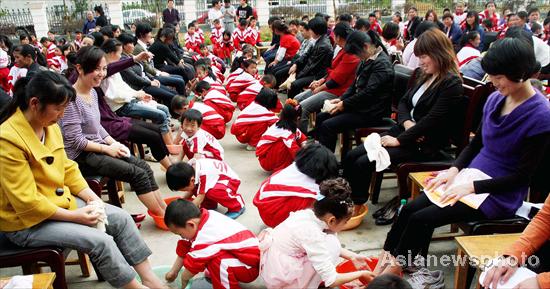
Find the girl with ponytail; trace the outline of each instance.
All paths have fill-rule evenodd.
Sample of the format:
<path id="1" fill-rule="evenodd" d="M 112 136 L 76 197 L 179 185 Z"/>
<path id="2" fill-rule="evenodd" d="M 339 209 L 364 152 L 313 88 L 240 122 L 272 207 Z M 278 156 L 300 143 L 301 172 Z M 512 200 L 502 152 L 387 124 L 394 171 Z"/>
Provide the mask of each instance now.
<path id="1" fill-rule="evenodd" d="M 261 137 L 256 148 L 256 155 L 262 168 L 267 171 L 278 171 L 290 165 L 294 160 L 295 155 L 301 147 L 305 145 L 307 138 L 297 127 L 298 119 L 300 115 L 300 108 L 295 100 L 288 99 L 281 112 L 278 121 L 268 129 Z"/>
<path id="2" fill-rule="evenodd" d="M 261 268 L 260 276 L 264 279 L 267 288 L 318 288 L 323 281 L 325 287 L 337 287 L 343 284 L 359 279 L 372 279 L 374 276 L 372 272 L 365 270 L 347 273 L 336 273 L 336 266 L 340 257 L 350 260 L 359 265 L 368 259 L 341 247 L 337 235 L 343 228 L 352 215 L 353 205 L 350 196 L 350 188 L 347 182 L 341 178 L 324 180 L 320 185 L 320 191 L 312 207 L 291 213 L 287 219 L 273 229 L 267 229 L 260 234 Z"/>
<path id="3" fill-rule="evenodd" d="M 63 76 L 49 71 L 39 71 L 31 78 L 25 77 L 16 82 L 12 102 L 0 112 L 0 166 L 2 170 L 0 177 L 0 229 L 10 241 L 19 246 L 30 247 L 58 246 L 62 244 L 64 248 L 73 249 L 89 254 L 101 275 L 115 288 L 159 288 L 164 286 L 153 273 L 148 258 L 152 253 L 141 237 L 129 214 L 120 208 L 104 203 L 88 186 L 76 163 L 68 158 L 63 145 L 63 137 L 57 124 L 62 118 L 67 105 L 74 102 L 76 98 L 76 91 Z M 136 272 L 140 275 L 143 285 L 135 279 Z M 101 230 L 100 221 L 108 227 Z M 102 215 L 96 212 L 103 210 Z"/>

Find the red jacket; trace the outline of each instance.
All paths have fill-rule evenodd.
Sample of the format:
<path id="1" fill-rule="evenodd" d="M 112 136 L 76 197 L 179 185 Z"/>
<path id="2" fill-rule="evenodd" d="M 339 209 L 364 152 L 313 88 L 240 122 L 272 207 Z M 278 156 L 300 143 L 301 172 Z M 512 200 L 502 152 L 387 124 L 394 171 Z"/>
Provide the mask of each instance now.
<path id="1" fill-rule="evenodd" d="M 328 88 L 331 85 L 329 84 L 326 91 L 335 95 L 339 97 L 351 86 L 355 77 L 355 72 L 361 60 L 356 55 L 345 52 L 343 48 L 333 60 L 332 63 L 331 68 L 328 69 L 328 76 L 325 82 L 326 83 L 332 80 L 338 84 L 338 86 L 333 88 Z"/>

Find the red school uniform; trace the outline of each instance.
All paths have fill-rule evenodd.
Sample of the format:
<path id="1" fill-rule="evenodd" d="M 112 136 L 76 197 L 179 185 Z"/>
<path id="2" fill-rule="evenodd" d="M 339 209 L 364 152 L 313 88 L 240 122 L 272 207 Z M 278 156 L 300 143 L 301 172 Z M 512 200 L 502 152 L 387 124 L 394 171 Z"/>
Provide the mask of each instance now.
<path id="1" fill-rule="evenodd" d="M 254 281 L 259 275 L 260 254 L 259 245 L 259 241 L 253 233 L 238 222 L 227 217 L 215 211 L 209 211 L 201 208 L 201 218 L 199 223 L 198 230 L 194 238 L 190 240 L 184 239 L 178 241 L 176 252 L 179 257 L 183 258 L 183 264 L 185 268 L 193 274 L 197 274 L 205 270 L 209 271 L 213 288 L 218 289 L 233 289 L 240 288 L 239 282 L 248 283 Z"/>
<path id="2" fill-rule="evenodd" d="M 236 136 L 237 140 L 242 143 L 255 147 L 258 143 L 261 137 L 268 128 L 278 120 L 277 116 L 271 111 L 270 111 L 256 102 L 253 102 L 241 112 L 231 127 L 231 133 Z"/>
<path id="3" fill-rule="evenodd" d="M 382 35 L 383 30 L 382 29 L 377 20 L 375 20 L 373 24 L 370 25 L 370 30 L 372 30 L 376 32 L 380 35 Z"/>
<path id="4" fill-rule="evenodd" d="M 258 81 L 254 76 L 244 71 L 239 75 L 234 78 L 234 79 L 230 84 L 226 85 L 227 90 L 229 94 L 230 99 L 233 101 L 237 101 L 238 95 L 242 92 L 248 87 L 254 83 Z"/>
<path id="5" fill-rule="evenodd" d="M 211 42 L 214 47 L 223 41 L 223 34 L 225 30 L 222 26 L 220 29 L 215 28 L 213 29 L 212 29 L 210 38 Z"/>
<path id="6" fill-rule="evenodd" d="M 225 81 L 225 77 L 223 73 L 222 72 L 221 68 L 217 66 L 212 66 L 212 70 L 220 84 L 220 85 Z"/>
<path id="7" fill-rule="evenodd" d="M 284 169 L 276 172 L 262 183 L 259 190 L 254 197 L 253 203 L 258 209 L 261 218 L 266 225 L 270 227 L 275 227 L 287 219 L 290 213 L 296 211 L 306 209 L 311 207 L 315 201 L 319 193 L 319 185 L 315 183 L 315 180 L 299 171 L 294 162 Z"/>
<path id="8" fill-rule="evenodd" d="M 53 58 L 47 59 L 47 63 L 48 67 L 56 69 L 62 71 L 66 69 L 67 69 L 67 64 L 65 56 L 54 56 Z"/>
<path id="9" fill-rule="evenodd" d="M 206 158 L 215 159 L 223 161 L 224 155 L 224 150 L 218 140 L 214 138 L 211 134 L 200 128 L 193 136 L 189 137 L 184 132 L 181 134 L 183 151 L 185 155 L 189 160 L 194 158 L 195 153 L 202 154 Z"/>
<path id="10" fill-rule="evenodd" d="M 254 45 L 255 45 L 261 42 L 261 38 L 260 31 L 255 27 L 248 27 L 247 29 L 249 30 L 250 38 L 250 39 L 254 41 Z"/>
<path id="11" fill-rule="evenodd" d="M 489 17 L 489 13 L 488 10 L 485 10 L 481 13 L 479 13 L 480 23 L 485 19 L 490 19 L 492 24 L 492 28 L 489 30 L 492 32 L 497 31 L 499 24 L 498 26 L 499 20 L 499 15 L 496 13 L 493 14 L 492 17 Z"/>
<path id="12" fill-rule="evenodd" d="M 227 89 L 230 86 L 237 76 L 238 76 L 244 72 L 244 70 L 243 69 L 239 67 L 234 71 L 229 74 L 224 83 L 224 85 Z"/>
<path id="13" fill-rule="evenodd" d="M 10 68 L 9 73 L 7 77 L 7 90 L 6 92 L 11 95 L 13 95 L 12 89 L 17 80 L 21 78 L 26 76 L 27 72 L 27 68 L 21 68 L 16 64 Z"/>
<path id="14" fill-rule="evenodd" d="M 195 32 L 196 33 L 190 34 L 188 31 L 185 35 L 185 46 L 189 51 L 193 51 L 197 53 L 200 53 L 200 46 L 203 42 L 200 37 L 199 33 Z"/>
<path id="15" fill-rule="evenodd" d="M 211 86 L 211 88 L 204 97 L 203 100 L 204 104 L 208 105 L 214 109 L 218 114 L 222 116 L 226 124 L 232 119 L 235 108 L 233 103 L 226 94 L 222 93 L 217 89 Z"/>
<path id="16" fill-rule="evenodd" d="M 242 48 L 242 43 L 247 43 L 253 45 L 255 45 L 255 39 L 253 39 L 248 28 L 243 30 L 239 28 L 235 29 L 232 35 L 233 41 L 233 46 L 234 46 L 236 50 L 240 51 Z"/>
<path id="17" fill-rule="evenodd" d="M 47 47 L 47 51 L 46 60 L 51 59 L 56 56 L 55 51 L 55 50 L 57 47 L 53 42 Z"/>
<path id="18" fill-rule="evenodd" d="M 237 106 L 241 111 L 252 103 L 255 99 L 258 94 L 264 86 L 262 82 L 260 81 L 256 81 L 250 85 L 243 91 L 238 95 L 236 102 L 237 102 Z M 280 101 L 277 101 L 277 107 L 271 110 L 275 113 L 279 113 L 282 109 L 282 105 Z"/>
<path id="19" fill-rule="evenodd" d="M 223 41 L 217 44 L 219 45 L 214 46 L 214 50 L 213 51 L 215 55 L 222 59 L 230 59 L 233 51 L 234 49 L 233 42 L 232 38 L 228 40 L 221 40 Z"/>
<path id="20" fill-rule="evenodd" d="M 201 112 L 203 119 L 203 121 L 201 125 L 201 129 L 203 129 L 212 135 L 217 139 L 223 138 L 225 134 L 225 123 L 224 118 L 220 115 L 211 107 L 205 104 L 200 102 L 192 101 L 188 107 L 195 109 Z"/>
<path id="21" fill-rule="evenodd" d="M 301 147 L 302 143 L 306 142 L 307 138 L 298 128 L 294 134 L 290 130 L 279 128 L 275 123 L 263 134 L 256 148 L 256 155 L 262 168 L 267 171 L 278 171 L 287 167 L 294 161 L 295 155 Z"/>

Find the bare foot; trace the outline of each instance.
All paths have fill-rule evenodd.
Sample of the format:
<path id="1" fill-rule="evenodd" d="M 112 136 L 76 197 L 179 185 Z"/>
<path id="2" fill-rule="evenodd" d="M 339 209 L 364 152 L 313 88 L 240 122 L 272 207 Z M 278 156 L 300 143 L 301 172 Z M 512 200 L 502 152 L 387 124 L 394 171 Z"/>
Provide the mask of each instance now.
<path id="1" fill-rule="evenodd" d="M 378 262 L 373 271 L 374 274 L 378 276 L 379 275 L 380 275 L 385 268 L 389 265 L 389 252 L 383 250 L 380 254 L 378 260 Z"/>

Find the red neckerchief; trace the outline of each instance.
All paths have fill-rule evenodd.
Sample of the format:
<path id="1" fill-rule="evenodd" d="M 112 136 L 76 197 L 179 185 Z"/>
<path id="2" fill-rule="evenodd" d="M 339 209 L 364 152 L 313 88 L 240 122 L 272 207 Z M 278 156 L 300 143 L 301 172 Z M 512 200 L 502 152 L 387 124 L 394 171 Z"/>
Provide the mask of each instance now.
<path id="1" fill-rule="evenodd" d="M 458 16 L 460 16 L 464 14 L 464 12 L 456 12 L 455 10 L 455 15 Z"/>

